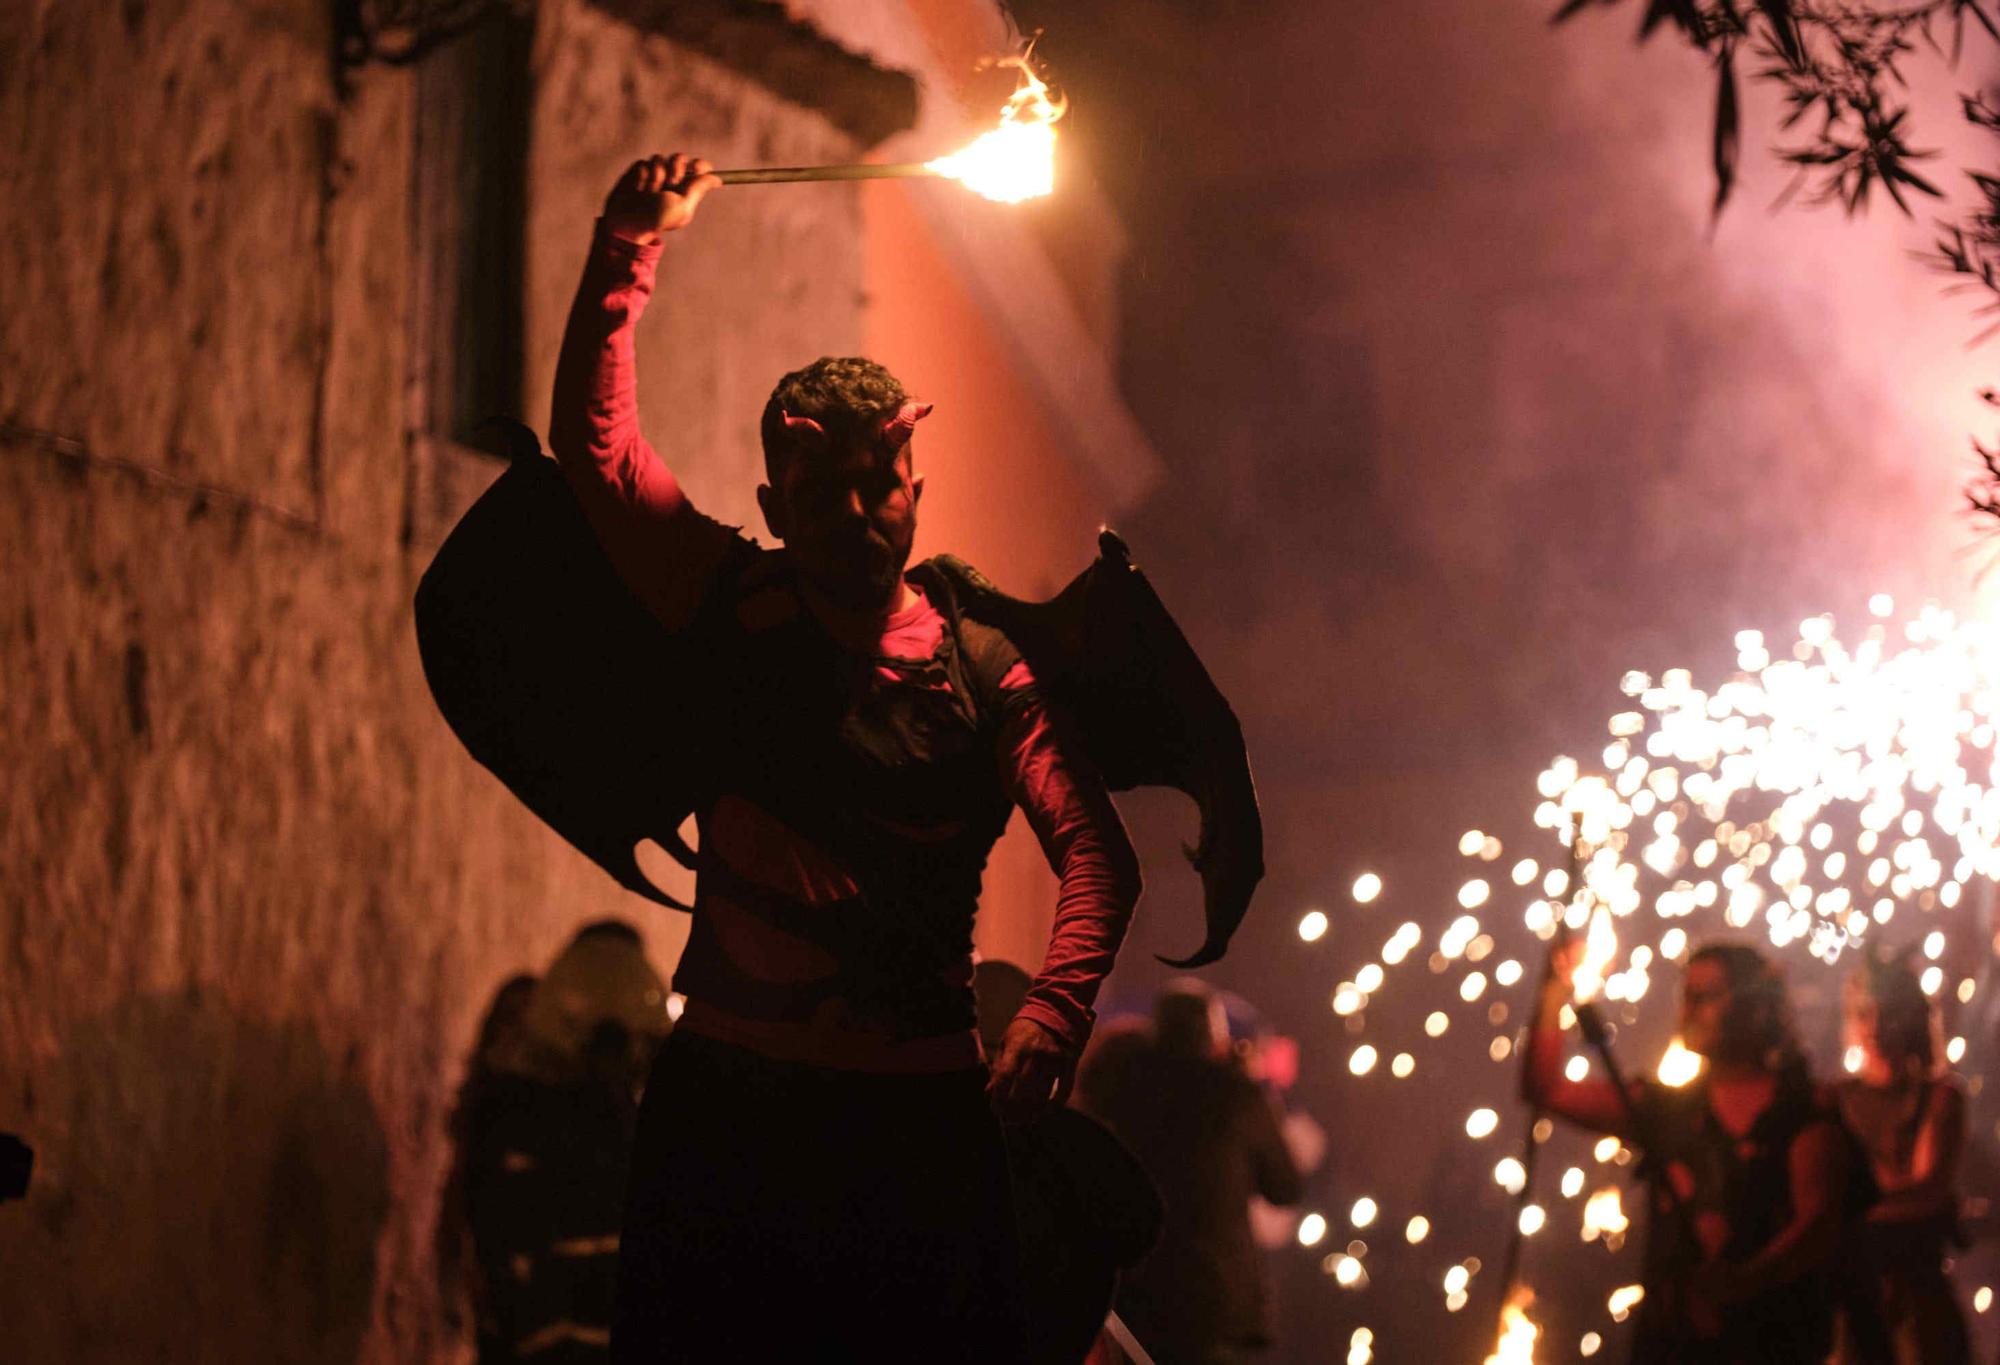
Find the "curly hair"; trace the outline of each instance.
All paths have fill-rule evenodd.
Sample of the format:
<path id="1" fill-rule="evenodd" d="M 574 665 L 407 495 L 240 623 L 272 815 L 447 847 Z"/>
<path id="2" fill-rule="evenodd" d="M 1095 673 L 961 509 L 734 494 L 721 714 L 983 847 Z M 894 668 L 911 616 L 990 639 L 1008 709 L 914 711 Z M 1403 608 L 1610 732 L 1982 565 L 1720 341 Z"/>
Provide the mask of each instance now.
<path id="1" fill-rule="evenodd" d="M 800 448 L 798 439 L 785 423 L 785 415 L 808 418 L 818 423 L 834 441 L 845 444 L 867 439 L 882 421 L 895 413 L 910 397 L 903 384 L 880 363 L 861 357 L 823 357 L 803 368 L 787 374 L 778 381 L 765 405 L 759 426 L 768 479 L 775 485 L 784 468 Z"/>

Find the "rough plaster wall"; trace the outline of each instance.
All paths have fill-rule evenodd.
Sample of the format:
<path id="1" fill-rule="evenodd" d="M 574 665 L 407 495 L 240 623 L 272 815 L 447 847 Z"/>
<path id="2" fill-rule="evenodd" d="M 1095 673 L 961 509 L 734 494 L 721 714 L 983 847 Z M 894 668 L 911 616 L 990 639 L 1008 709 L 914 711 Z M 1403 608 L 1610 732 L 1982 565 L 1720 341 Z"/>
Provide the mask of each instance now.
<path id="1" fill-rule="evenodd" d="M 404 436 L 410 77 L 373 69 L 344 100 L 332 88 L 323 5 L 143 4 L 12 7 L 0 21 L 0 124 L 19 147 L 0 159 L 0 214 L 11 243 L 0 270 L 0 1080 L 0 1128 L 26 1135 L 41 1157 L 31 1198 L 0 1210 L 0 1311 L 7 1361 L 402 1361 L 449 1358 L 464 1348 L 442 1329 L 429 1252 L 451 1088 L 487 997 L 508 973 L 543 963 L 582 919 L 636 908 L 467 760 L 431 707 L 415 657 L 407 604 L 429 545 L 403 545 L 410 477 Z M 800 328 L 843 339 L 857 333 L 853 227 L 806 242 L 813 280 L 789 291 L 756 245 L 784 231 L 752 220 L 708 249 L 717 278 L 768 278 Z M 791 360 L 793 337 L 769 335 L 728 321 L 739 365 L 763 379 Z M 102 289 L 107 240 L 128 214 L 150 235 L 115 296 Z M 783 147 L 820 148 L 820 123 L 804 110 L 770 110 L 763 125 Z M 667 87 L 647 100 L 669 122 L 680 97 L 694 123 L 740 91 Z M 244 70 L 283 78 L 218 79 L 208 35 Z M 189 147 L 215 153 L 202 176 L 186 173 Z M 290 135 L 303 123 L 327 128 L 330 143 Z M 576 263 L 582 226 L 554 249 Z"/>
<path id="2" fill-rule="evenodd" d="M 302 513 L 313 512 L 315 386 L 296 382 L 324 345 L 328 299 L 324 282 L 314 269 L 332 105 L 328 76 L 328 6 L 292 0 L 232 5 L 173 0 L 54 4 L 0 6 L 0 125 L 8 142 L 0 228 L 11 263 L 0 275 L 0 409 L 9 419 L 242 490 Z M 258 401 L 223 404 L 198 397 L 234 389 Z M 269 285 L 218 288 L 227 277 Z"/>

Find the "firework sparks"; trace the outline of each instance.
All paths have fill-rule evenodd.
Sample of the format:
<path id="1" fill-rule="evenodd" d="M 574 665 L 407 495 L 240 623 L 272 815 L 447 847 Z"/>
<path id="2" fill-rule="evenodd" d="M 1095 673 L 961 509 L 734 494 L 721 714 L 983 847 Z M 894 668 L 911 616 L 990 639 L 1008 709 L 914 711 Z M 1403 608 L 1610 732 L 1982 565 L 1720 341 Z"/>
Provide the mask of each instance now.
<path id="1" fill-rule="evenodd" d="M 1474 1012 L 1499 1027 L 1533 981 L 1519 961 L 1566 929 L 1584 936 L 1573 996 L 1578 1010 L 1623 1008 L 1627 1024 L 1661 968 L 1682 965 L 1692 944 L 1716 932 L 1758 933 L 1775 949 L 1831 964 L 1883 929 L 1920 916 L 1924 989 L 1948 1009 L 1969 1004 L 1981 984 L 1964 965 L 1979 955 L 1953 949 L 1954 916 L 1971 879 L 2000 876 L 2000 771 L 1993 752 L 2000 727 L 2000 629 L 1929 606 L 1897 628 L 1882 598 L 1857 642 L 1843 642 L 1830 616 L 1809 617 L 1789 644 L 1750 630 L 1736 634 L 1737 673 L 1711 689 L 1697 687 L 1689 670 L 1626 674 L 1598 762 L 1559 756 L 1536 779 L 1532 823 L 1571 847 L 1501 862 L 1503 821 L 1467 830 L 1457 843 L 1460 856 L 1486 864 L 1462 879 L 1454 914 L 1426 957 L 1418 924 L 1406 922 L 1334 998 L 1348 1025 L 1352 1084 L 1377 1084 L 1367 1002 L 1402 976 L 1436 1002 L 1417 1011 L 1422 1037 L 1380 1038 L 1394 1078 L 1417 1069 L 1426 1040 L 1447 1047 L 1452 1026 Z M 1629 1227 L 1620 1192 L 1572 1165 L 1561 1177 L 1561 1202 L 1514 1209 L 1537 1229 L 1569 1217 L 1582 1238 L 1619 1252 Z M 1465 1139 L 1476 1146 L 1497 1132 L 1509 1076 L 1485 1071 L 1486 1101 L 1458 1090 Z M 1494 1361 L 1531 1360 L 1535 1329 L 1511 1299 Z M 1696 1080 L 1703 1062 L 1674 1038 L 1656 1063 L 1659 1083 L 1680 1087 Z M 1463 1308 L 1477 1257 L 1465 1257 L 1445 1276 L 1445 1309 Z M 1594 1149 L 1600 1176 L 1630 1169 L 1634 1154 L 1608 1137 Z M 1605 1312 L 1622 1323 L 1642 1297 L 1637 1284 L 1610 1293 Z M 1493 1166 L 1495 1184 L 1516 1195 L 1528 1182 L 1518 1159 Z M 1516 1039 L 1503 1030 L 1480 1044 L 1497 1061 L 1512 1055 Z M 1353 889 L 1362 904 L 1384 896 L 1381 876 L 1369 872 Z M 1411 1217 L 1406 1241 L 1438 1240 L 1448 1230 Z M 1951 1036 L 1946 1055 L 1956 1064 L 1966 1056 L 1966 1038 Z M 1588 1355 L 1603 1341 L 1595 1331 L 1584 1338 Z M 1496 1220 L 1486 1244 L 1506 1235 Z"/>

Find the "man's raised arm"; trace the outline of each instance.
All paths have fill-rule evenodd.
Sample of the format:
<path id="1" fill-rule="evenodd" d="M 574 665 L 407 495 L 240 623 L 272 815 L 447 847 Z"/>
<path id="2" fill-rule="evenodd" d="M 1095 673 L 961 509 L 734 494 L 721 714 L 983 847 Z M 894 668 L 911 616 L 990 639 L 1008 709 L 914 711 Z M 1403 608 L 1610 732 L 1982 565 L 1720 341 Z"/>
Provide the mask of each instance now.
<path id="1" fill-rule="evenodd" d="M 639 431 L 634 330 L 652 291 L 665 235 L 688 225 L 705 193 L 719 185 L 706 161 L 677 154 L 638 160 L 622 175 L 608 197 L 565 332 L 554 384 L 548 441 L 611 561 L 636 596 L 671 630 L 691 621 L 710 578 L 735 537 L 732 531 L 693 509 L 675 477 Z"/>

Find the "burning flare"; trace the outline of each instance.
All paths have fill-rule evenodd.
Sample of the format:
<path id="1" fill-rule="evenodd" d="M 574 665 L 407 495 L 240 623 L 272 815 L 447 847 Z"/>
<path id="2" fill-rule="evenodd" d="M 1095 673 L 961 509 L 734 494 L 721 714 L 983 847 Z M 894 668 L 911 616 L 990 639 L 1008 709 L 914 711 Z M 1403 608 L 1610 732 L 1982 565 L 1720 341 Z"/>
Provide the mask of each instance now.
<path id="1" fill-rule="evenodd" d="M 1620 1189 L 1615 1186 L 1607 1186 L 1596 1191 L 1587 1199 L 1582 1218 L 1582 1240 L 1593 1241 L 1601 1237 L 1611 1244 L 1629 1229 L 1629 1221 L 1623 1210 Z"/>
<path id="2" fill-rule="evenodd" d="M 1485 1365 L 1534 1365 L 1534 1344 L 1539 1336 L 1539 1327 L 1527 1316 L 1526 1307 L 1533 1302 L 1533 1294 L 1525 1288 L 1518 1288 L 1509 1298 L 1502 1311 L 1499 1335 L 1494 1352 L 1485 1358 Z"/>
<path id="3" fill-rule="evenodd" d="M 1702 1057 L 1686 1048 L 1681 1038 L 1676 1035 L 1659 1061 L 1657 1072 L 1659 1081 L 1666 1086 L 1674 1088 L 1684 1087 L 1699 1076 L 1704 1064 Z"/>
<path id="4" fill-rule="evenodd" d="M 1573 975 L 1574 998 L 1578 1004 L 1590 1004 L 1603 989 L 1606 970 L 1617 956 L 1618 942 L 1609 911 L 1601 904 L 1592 913 L 1587 931 L 1584 954 Z"/>
<path id="5" fill-rule="evenodd" d="M 1012 203 L 1049 194 L 1053 190 L 1056 135 L 1053 125 L 1066 111 L 1066 101 L 1056 94 L 1035 74 L 1030 63 L 1032 47 L 1019 55 L 998 59 L 996 65 L 1016 68 L 1020 83 L 1002 108 L 998 127 L 956 152 L 926 163 L 928 170 L 956 180 L 990 200 Z"/>

